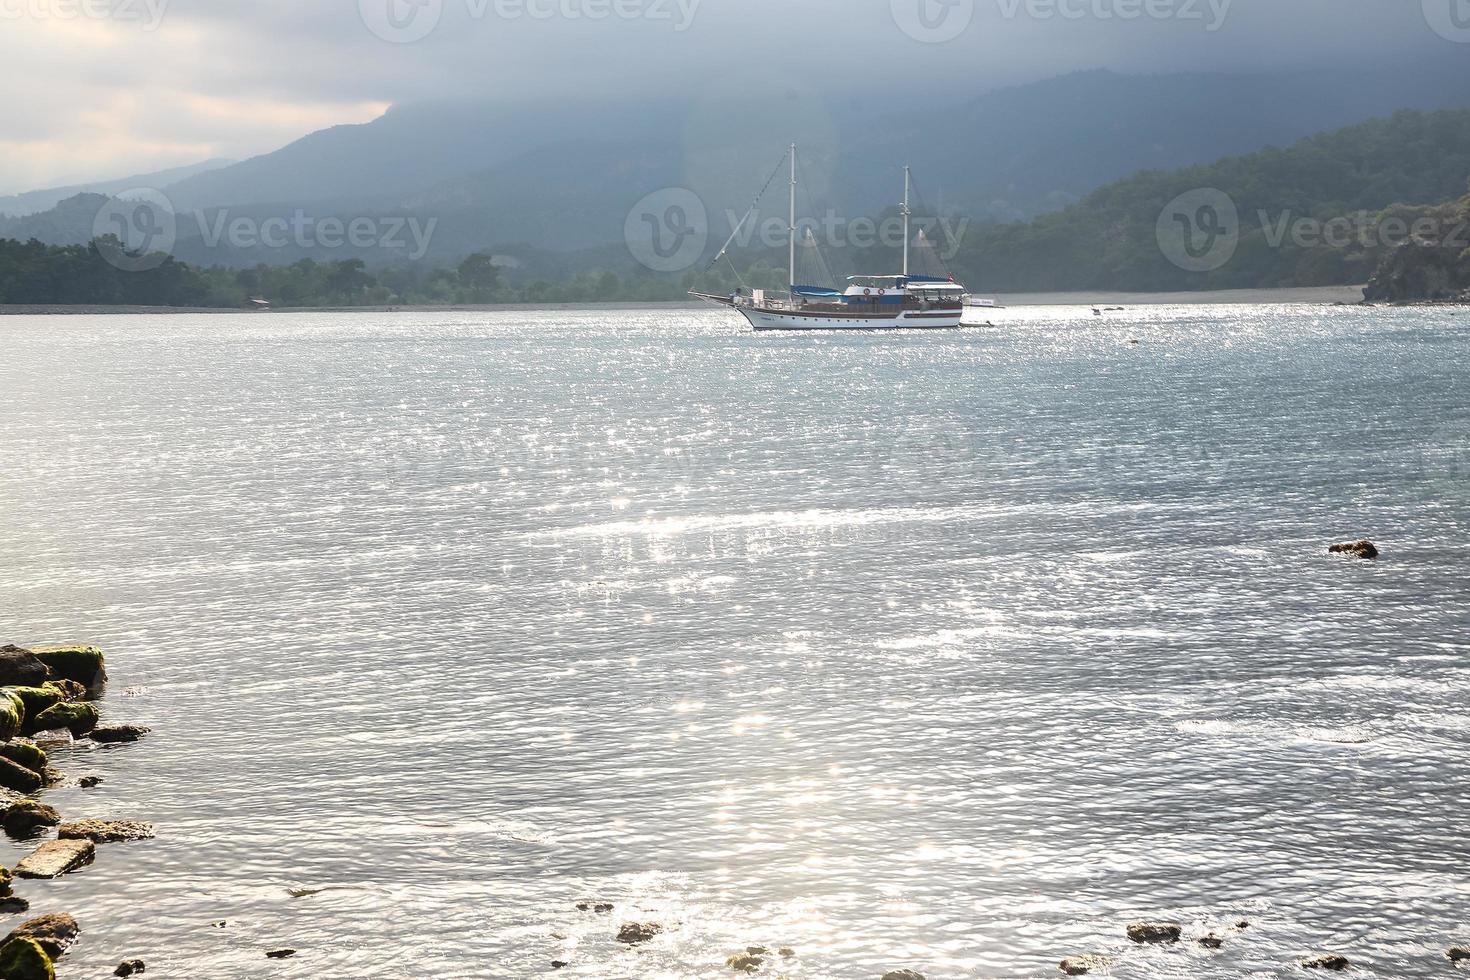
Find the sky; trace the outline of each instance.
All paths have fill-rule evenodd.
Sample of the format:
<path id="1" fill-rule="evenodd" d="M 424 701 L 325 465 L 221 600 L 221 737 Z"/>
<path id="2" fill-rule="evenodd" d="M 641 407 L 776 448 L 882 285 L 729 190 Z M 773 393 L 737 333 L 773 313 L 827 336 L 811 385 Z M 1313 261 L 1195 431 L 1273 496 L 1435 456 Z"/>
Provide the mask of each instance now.
<path id="1" fill-rule="evenodd" d="M 1470 55 L 1470 0 L 0 0 L 0 52 L 5 96 L 0 105 L 0 194 L 134 174 L 221 157 L 245 159 L 327 126 L 369 121 L 396 103 L 439 98 L 472 98 L 543 105 L 566 101 L 605 105 L 610 113 L 632 101 L 678 97 L 721 85 L 801 84 L 822 93 L 910 93 L 946 104 L 998 87 L 1095 67 L 1138 73 L 1185 71 L 1349 71 L 1366 61 L 1412 68 L 1420 57 Z"/>

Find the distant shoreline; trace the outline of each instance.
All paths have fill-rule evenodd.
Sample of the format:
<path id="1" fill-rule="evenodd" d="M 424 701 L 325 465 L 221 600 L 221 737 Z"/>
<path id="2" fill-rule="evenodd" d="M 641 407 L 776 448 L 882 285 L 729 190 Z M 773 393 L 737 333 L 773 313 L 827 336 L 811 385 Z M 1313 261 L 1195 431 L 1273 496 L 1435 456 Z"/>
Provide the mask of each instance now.
<path id="1" fill-rule="evenodd" d="M 1159 293 L 1105 292 L 1074 292 L 993 294 L 999 307 L 1069 306 L 1236 305 L 1313 304 L 1325 305 L 1362 303 L 1363 286 L 1328 286 Z M 278 307 L 265 311 L 224 308 L 81 305 L 0 305 L 0 315 L 225 314 L 260 316 L 272 313 L 298 313 L 477 312 L 570 310 L 703 309 L 707 305 L 696 301 L 663 301 L 657 302 L 449 305 L 416 306 L 394 305 L 344 307 Z"/>

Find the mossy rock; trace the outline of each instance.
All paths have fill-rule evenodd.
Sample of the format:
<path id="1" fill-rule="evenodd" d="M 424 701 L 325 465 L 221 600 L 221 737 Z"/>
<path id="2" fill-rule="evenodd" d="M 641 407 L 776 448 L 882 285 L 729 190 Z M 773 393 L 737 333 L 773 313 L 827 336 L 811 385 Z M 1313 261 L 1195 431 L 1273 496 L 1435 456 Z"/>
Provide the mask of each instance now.
<path id="1" fill-rule="evenodd" d="M 66 679 L 56 679 L 47 681 L 41 685 L 41 689 L 55 693 L 59 702 L 63 701 L 67 702 L 87 699 L 88 690 L 85 685 L 75 681 Z"/>
<path id="2" fill-rule="evenodd" d="M 13 883 L 13 876 L 11 870 L 0 866 L 0 897 L 7 897 L 12 895 Z"/>
<path id="3" fill-rule="evenodd" d="M 4 758 L 21 765 L 40 775 L 44 776 L 48 760 L 47 753 L 30 741 L 12 741 L 0 745 L 0 758 Z"/>
<path id="4" fill-rule="evenodd" d="M 62 819 L 58 811 L 49 805 L 34 799 L 21 799 L 9 805 L 0 815 L 0 824 L 9 835 L 23 839 L 37 835 L 42 828 L 60 824 Z"/>
<path id="5" fill-rule="evenodd" d="M 49 683 L 40 687 L 21 687 L 17 686 L 7 687 L 3 690 L 18 697 L 23 704 L 25 717 L 34 717 L 50 707 L 65 700 L 60 690 L 52 686 Z"/>
<path id="6" fill-rule="evenodd" d="M 79 645 L 71 646 L 33 647 L 30 652 L 50 669 L 53 677 L 79 682 L 89 688 L 100 687 L 106 680 L 104 653 L 100 649 L 90 646 Z"/>
<path id="7" fill-rule="evenodd" d="M 9 741 L 22 731 L 26 718 L 24 701 L 10 689 L 0 689 L 0 741 Z"/>
<path id="8" fill-rule="evenodd" d="M 54 729 L 67 729 L 73 736 L 78 738 L 86 734 L 96 727 L 99 721 L 99 715 L 96 706 L 87 702 L 67 702 L 54 705 L 47 709 L 30 721 L 27 725 L 27 729 L 33 732 L 46 731 Z"/>
<path id="9" fill-rule="evenodd" d="M 0 948 L 0 976 L 8 980 L 55 980 L 55 973 L 51 959 L 35 940 L 28 938 L 14 938 Z"/>

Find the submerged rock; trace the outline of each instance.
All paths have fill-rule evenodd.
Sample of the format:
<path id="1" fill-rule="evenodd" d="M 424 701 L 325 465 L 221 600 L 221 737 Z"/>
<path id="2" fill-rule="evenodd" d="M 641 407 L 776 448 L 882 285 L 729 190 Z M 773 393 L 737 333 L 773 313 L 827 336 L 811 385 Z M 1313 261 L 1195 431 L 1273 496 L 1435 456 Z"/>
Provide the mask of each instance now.
<path id="1" fill-rule="evenodd" d="M 905 969 L 884 973 L 879 980 L 925 980 L 924 976 L 916 971 Z"/>
<path id="2" fill-rule="evenodd" d="M 1218 949 L 1222 947 L 1224 939 L 1212 933 L 1205 936 L 1199 937 L 1197 939 L 1198 944 L 1209 949 Z"/>
<path id="3" fill-rule="evenodd" d="M 95 843 L 125 842 L 151 839 L 155 837 L 154 826 L 150 823 L 131 821 L 110 821 L 90 819 L 62 824 L 58 831 L 58 838 L 66 840 L 89 840 Z"/>
<path id="4" fill-rule="evenodd" d="M 287 958 L 295 955 L 296 949 L 286 948 L 284 949 L 279 949 L 265 952 L 268 958 L 279 959 Z"/>
<path id="5" fill-rule="evenodd" d="M 1335 544 L 1328 547 L 1328 552 L 1334 554 L 1344 554 L 1364 559 L 1376 559 L 1380 553 L 1369 539 L 1363 539 L 1355 542 Z"/>
<path id="6" fill-rule="evenodd" d="M 52 677 L 76 682 L 91 690 L 99 687 L 106 683 L 105 660 L 103 652 L 96 647 L 84 645 L 33 647 L 31 651 L 35 658 L 49 668 Z"/>
<path id="7" fill-rule="evenodd" d="M 620 942 L 631 945 L 635 945 L 649 941 L 662 932 L 664 928 L 659 924 L 650 922 L 644 923 L 631 922 L 622 924 L 615 938 Z"/>
<path id="8" fill-rule="evenodd" d="M 0 975 L 9 980 L 55 980 L 54 969 L 50 958 L 37 942 L 27 938 L 18 938 L 5 943 L 0 949 Z"/>
<path id="9" fill-rule="evenodd" d="M 613 903 L 607 902 L 584 901 L 577 903 L 576 908 L 581 911 L 591 911 L 597 913 L 610 913 L 614 908 Z"/>
<path id="10" fill-rule="evenodd" d="M 49 840 L 17 864 L 15 872 L 18 876 L 26 878 L 55 878 L 74 870 L 90 862 L 95 856 L 95 844 L 86 840 Z"/>
<path id="11" fill-rule="evenodd" d="M 0 646 L 0 685 L 37 686 L 45 683 L 50 676 L 50 669 L 37 658 L 32 651 L 13 645 Z"/>
<path id="12" fill-rule="evenodd" d="M 43 785 L 43 775 L 32 770 L 8 758 L 0 757 L 0 786 L 23 794 L 33 793 Z"/>
<path id="13" fill-rule="evenodd" d="M 121 977 L 128 977 L 138 974 L 144 973 L 146 968 L 144 961 L 140 959 L 135 959 L 121 962 L 114 972 L 114 976 Z"/>
<path id="14" fill-rule="evenodd" d="M 1342 971 L 1349 968 L 1350 964 L 1348 959 L 1340 955 L 1328 954 L 1301 960 L 1300 966 L 1309 969 L 1322 969 L 1334 971 Z"/>
<path id="15" fill-rule="evenodd" d="M 1059 970 L 1064 974 L 1070 976 L 1079 976 L 1106 969 L 1112 965 L 1112 958 L 1097 954 L 1086 954 L 1080 956 L 1063 959 L 1059 965 Z"/>
<path id="16" fill-rule="evenodd" d="M 81 929 L 74 917 L 66 913 L 50 913 L 27 921 L 15 929 L 6 937 L 5 942 L 20 938 L 35 940 L 52 960 L 61 957 L 75 941 Z"/>
<path id="17" fill-rule="evenodd" d="M 1176 924 L 1164 923 L 1136 922 L 1127 926 L 1126 933 L 1131 941 L 1141 944 L 1170 944 L 1178 941 L 1182 933 L 1182 927 Z"/>
<path id="18" fill-rule="evenodd" d="M 1470 947 L 1457 946 L 1447 949 L 1445 955 L 1452 963 L 1456 963 L 1470 959 Z"/>
<path id="19" fill-rule="evenodd" d="M 94 788 L 103 782 L 103 777 L 96 775 L 88 775 L 80 778 L 78 784 L 81 788 L 86 789 Z"/>
<path id="20" fill-rule="evenodd" d="M 101 743 L 114 743 L 133 742 L 137 741 L 150 732 L 150 728 L 134 725 L 116 725 L 112 726 L 100 726 L 92 729 L 89 736 L 93 741 Z"/>
<path id="21" fill-rule="evenodd" d="M 795 951 L 793 948 L 784 946 L 779 948 L 778 952 L 780 956 L 789 958 L 795 956 Z"/>
<path id="22" fill-rule="evenodd" d="M 568 961 L 554 960 L 550 962 L 551 969 L 560 969 L 569 965 Z"/>
<path id="23" fill-rule="evenodd" d="M 23 799 L 10 804 L 0 815 L 0 825 L 11 837 L 26 838 L 34 836 L 41 828 L 58 825 L 61 821 L 61 816 L 53 807 L 32 799 Z"/>
<path id="24" fill-rule="evenodd" d="M 753 973 L 758 972 L 764 963 L 763 956 L 747 953 L 731 955 L 726 961 L 726 965 L 737 972 Z"/>
<path id="25" fill-rule="evenodd" d="M 9 895 L 0 897 L 0 915 L 11 915 L 24 913 L 29 910 L 30 906 L 27 900 L 18 896 Z"/>
<path id="26" fill-rule="evenodd" d="M 46 709 L 32 721 L 27 722 L 27 726 L 30 730 L 39 732 L 54 729 L 64 729 L 70 733 L 73 738 L 79 738 L 87 734 L 98 725 L 99 715 L 96 706 L 88 702 L 63 702 Z"/>

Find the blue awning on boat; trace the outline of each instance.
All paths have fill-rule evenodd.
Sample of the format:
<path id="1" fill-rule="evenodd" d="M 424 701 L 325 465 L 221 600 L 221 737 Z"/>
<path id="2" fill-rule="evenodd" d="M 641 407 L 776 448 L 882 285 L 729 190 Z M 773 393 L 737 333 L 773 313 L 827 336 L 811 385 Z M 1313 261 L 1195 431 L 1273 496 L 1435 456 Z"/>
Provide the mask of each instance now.
<path id="1" fill-rule="evenodd" d="M 791 286 L 791 293 L 808 296 L 835 297 L 843 295 L 838 291 L 830 288 L 804 285 L 795 285 Z"/>

